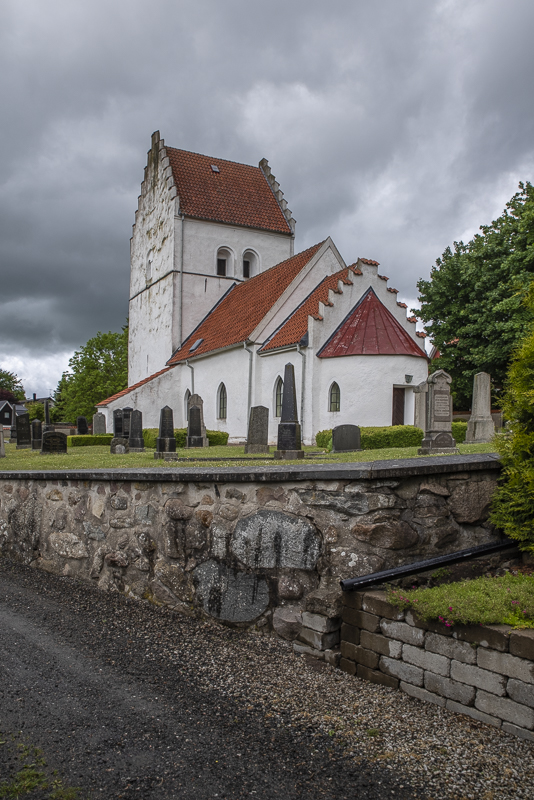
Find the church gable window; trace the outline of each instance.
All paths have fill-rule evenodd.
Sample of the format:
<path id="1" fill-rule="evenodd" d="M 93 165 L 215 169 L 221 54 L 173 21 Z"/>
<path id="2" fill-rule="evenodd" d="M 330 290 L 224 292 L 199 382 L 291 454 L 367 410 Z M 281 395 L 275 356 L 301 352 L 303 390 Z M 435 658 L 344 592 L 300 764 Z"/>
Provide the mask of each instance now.
<path id="1" fill-rule="evenodd" d="M 330 388 L 329 395 L 329 412 L 340 412 L 340 389 L 337 383 L 333 382 Z"/>
<path id="2" fill-rule="evenodd" d="M 217 275 L 220 276 L 226 276 L 226 258 L 217 258 Z"/>
<path id="3" fill-rule="evenodd" d="M 248 279 L 259 273 L 259 257 L 253 250 L 247 250 L 243 253 L 242 264 L 242 275 L 243 279 Z"/>
<path id="4" fill-rule="evenodd" d="M 224 383 L 221 383 L 218 390 L 218 400 L 217 404 L 218 408 L 218 413 L 217 415 L 219 419 L 227 419 L 227 392 Z"/>
<path id="5" fill-rule="evenodd" d="M 283 386 L 283 381 L 281 377 L 278 377 L 275 387 L 275 400 L 274 404 L 275 408 L 275 417 L 281 417 L 282 413 Z"/>
<path id="6" fill-rule="evenodd" d="M 234 253 L 227 247 L 220 247 L 217 252 L 216 261 L 216 275 L 219 277 L 231 277 L 234 273 Z"/>

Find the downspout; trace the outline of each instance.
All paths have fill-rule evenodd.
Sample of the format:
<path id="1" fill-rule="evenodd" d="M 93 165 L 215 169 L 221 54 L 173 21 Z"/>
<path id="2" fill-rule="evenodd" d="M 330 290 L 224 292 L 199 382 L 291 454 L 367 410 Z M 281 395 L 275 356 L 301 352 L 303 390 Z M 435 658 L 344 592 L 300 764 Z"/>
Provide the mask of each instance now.
<path id="1" fill-rule="evenodd" d="M 190 365 L 188 360 L 185 361 L 186 365 L 191 371 L 191 395 L 195 394 L 194 385 L 194 367 Z"/>
<path id="2" fill-rule="evenodd" d="M 301 385 L 301 400 L 300 419 L 301 431 L 304 436 L 304 403 L 305 393 L 306 355 L 305 351 L 301 350 L 300 344 L 297 344 L 297 352 L 302 358 Z"/>
<path id="3" fill-rule="evenodd" d="M 179 332 L 179 346 L 181 346 L 183 341 L 182 332 L 183 325 L 182 321 L 183 317 L 183 269 L 184 247 L 184 214 L 181 210 L 181 246 L 180 269 L 180 294 L 179 317 L 178 334 Z"/>
<path id="4" fill-rule="evenodd" d="M 250 412 L 252 399 L 252 368 L 254 351 L 247 347 L 246 341 L 242 344 L 244 344 L 244 348 L 249 354 L 249 365 L 248 388 L 247 413 L 246 419 L 247 431 L 248 436 L 248 424 L 250 416 Z"/>

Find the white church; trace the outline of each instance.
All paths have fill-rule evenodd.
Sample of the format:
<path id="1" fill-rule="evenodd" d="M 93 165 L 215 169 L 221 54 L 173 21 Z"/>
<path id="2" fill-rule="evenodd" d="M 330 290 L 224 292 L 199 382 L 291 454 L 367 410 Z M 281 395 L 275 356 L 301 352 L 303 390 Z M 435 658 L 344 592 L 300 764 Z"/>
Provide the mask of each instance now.
<path id="1" fill-rule="evenodd" d="M 255 167 L 167 147 L 157 131 L 152 138 L 132 234 L 129 315 L 129 388 L 97 404 L 106 417 L 108 431 L 112 430 L 113 410 L 127 406 L 143 412 L 143 427 L 157 427 L 162 406 L 173 408 L 175 428 L 187 427 L 187 404 L 191 393 L 202 396 L 207 429 L 228 431 L 230 443 L 245 442 L 250 408 L 261 404 L 270 410 L 269 441 L 275 445 L 280 414 L 285 363 L 294 364 L 303 444 L 313 444 L 316 432 L 345 423 L 372 427 L 414 423 L 414 387 L 428 377 L 428 365 L 423 334 L 416 331 L 415 317 L 406 317 L 407 305 L 397 301 L 397 290 L 389 286 L 376 261 L 362 258 L 347 266 L 330 237 L 298 254 L 294 254 L 295 222 L 266 159 Z"/>

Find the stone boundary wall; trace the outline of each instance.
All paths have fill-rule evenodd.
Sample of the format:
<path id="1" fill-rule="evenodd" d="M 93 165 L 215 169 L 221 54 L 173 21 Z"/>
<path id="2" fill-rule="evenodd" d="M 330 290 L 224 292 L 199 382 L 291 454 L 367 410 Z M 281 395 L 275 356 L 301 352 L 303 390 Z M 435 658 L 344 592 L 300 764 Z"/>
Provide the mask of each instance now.
<path id="1" fill-rule="evenodd" d="M 186 469 L 100 470 L 9 472 L 0 470 L 0 555 L 62 575 L 94 582 L 102 589 L 163 604 L 187 614 L 207 615 L 228 624 L 270 631 L 322 653 L 331 649 L 339 637 L 340 597 L 339 580 L 498 540 L 486 516 L 501 466 L 495 455 L 482 454 L 469 456 L 443 456 L 358 464 Z"/>
<path id="2" fill-rule="evenodd" d="M 534 743 L 534 629 L 516 630 L 504 625 L 454 626 L 450 628 L 438 622 L 422 622 L 410 610 L 405 613 L 387 601 L 385 592 L 376 591 L 343 593 L 340 668 L 350 674 L 395 689 L 399 689 L 416 698 L 468 716 L 479 721 L 499 728 Z"/>

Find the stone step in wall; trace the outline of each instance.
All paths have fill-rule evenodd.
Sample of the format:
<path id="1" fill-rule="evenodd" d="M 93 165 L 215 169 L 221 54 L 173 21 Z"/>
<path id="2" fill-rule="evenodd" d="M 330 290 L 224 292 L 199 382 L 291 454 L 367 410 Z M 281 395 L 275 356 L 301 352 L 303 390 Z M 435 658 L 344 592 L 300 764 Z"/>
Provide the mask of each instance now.
<path id="1" fill-rule="evenodd" d="M 534 629 L 516 630 L 507 625 L 447 626 L 438 622 L 422 622 L 411 611 L 403 612 L 387 601 L 385 592 L 377 591 L 343 593 L 340 636 L 340 668 L 352 675 L 402 691 L 418 699 L 433 703 L 528 740 L 534 742 Z"/>

